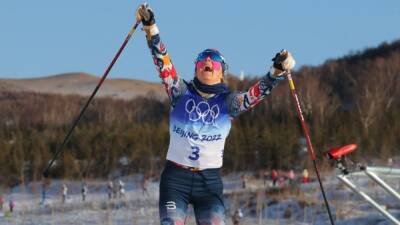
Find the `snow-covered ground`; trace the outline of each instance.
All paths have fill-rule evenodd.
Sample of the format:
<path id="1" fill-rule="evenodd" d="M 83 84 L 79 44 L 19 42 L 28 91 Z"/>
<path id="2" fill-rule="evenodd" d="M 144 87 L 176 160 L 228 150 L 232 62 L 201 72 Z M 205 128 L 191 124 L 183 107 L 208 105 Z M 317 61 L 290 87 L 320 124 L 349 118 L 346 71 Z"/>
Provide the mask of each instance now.
<path id="1" fill-rule="evenodd" d="M 29 225 L 77 225 L 81 224 L 95 225 L 99 224 L 112 225 L 146 225 L 159 224 L 158 217 L 158 181 L 153 181 L 148 184 L 148 195 L 141 188 L 141 175 L 120 178 L 125 182 L 126 197 L 109 200 L 107 194 L 107 181 L 87 181 L 89 189 L 87 198 L 84 203 L 81 198 L 81 182 L 71 181 L 52 181 L 46 193 L 46 202 L 41 205 L 41 183 L 34 183 L 14 188 L 10 193 L 4 194 L 4 207 L 0 214 L 0 225 L 11 225 L 18 224 Z M 227 224 L 232 224 L 231 216 L 236 209 L 240 208 L 244 215 L 241 224 L 246 225 L 263 224 L 294 224 L 298 225 L 315 224 L 330 224 L 318 183 L 314 181 L 307 184 L 299 184 L 289 187 L 279 188 L 273 187 L 269 181 L 265 184 L 260 180 L 249 181 L 246 189 L 242 189 L 241 174 L 229 174 L 224 177 L 225 195 L 227 210 Z M 324 176 L 323 184 L 337 225 L 356 225 L 360 224 L 383 225 L 391 224 L 374 208 L 348 189 L 333 175 Z M 351 180 L 365 192 L 376 200 L 398 219 L 400 219 L 400 202 L 395 200 L 380 187 L 369 180 L 364 176 L 349 176 Z M 400 191 L 400 177 L 383 177 L 395 190 Z M 66 203 L 61 203 L 61 188 L 63 183 L 68 184 L 69 194 Z M 16 205 L 13 213 L 8 212 L 8 199 L 14 199 Z M 193 211 L 190 209 L 186 225 L 195 225 Z"/>

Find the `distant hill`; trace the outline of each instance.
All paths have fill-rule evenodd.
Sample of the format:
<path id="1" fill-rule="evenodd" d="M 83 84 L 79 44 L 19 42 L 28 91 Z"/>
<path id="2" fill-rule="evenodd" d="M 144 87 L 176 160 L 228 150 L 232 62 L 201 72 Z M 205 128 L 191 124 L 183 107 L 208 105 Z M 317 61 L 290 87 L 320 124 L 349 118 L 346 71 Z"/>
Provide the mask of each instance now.
<path id="1" fill-rule="evenodd" d="M 400 40 L 390 43 L 384 43 L 375 48 L 370 48 L 336 59 L 332 59 L 319 66 L 304 66 L 293 72 L 293 76 L 304 116 L 313 142 L 316 155 L 326 169 L 331 168 L 322 153 L 329 149 L 347 144 L 354 143 L 359 146 L 358 150 L 350 156 L 352 161 L 368 165 L 379 161 L 386 164 L 391 156 L 395 165 L 400 149 Z M 52 177 L 60 179 L 69 178 L 80 179 L 83 175 L 87 178 L 109 178 L 116 174 L 125 175 L 131 172 L 146 172 L 156 175 L 162 168 L 169 142 L 169 119 L 170 105 L 168 101 L 140 97 L 128 101 L 120 100 L 131 98 L 137 95 L 146 95 L 150 92 L 166 96 L 160 84 L 141 81 L 117 79 L 107 79 L 98 96 L 110 96 L 114 98 L 96 98 L 88 108 L 68 142 L 58 164 L 52 172 Z M 0 80 L 0 186 L 6 183 L 10 186 L 32 180 L 41 181 L 43 171 L 86 101 L 86 97 L 60 94 L 74 94 L 89 95 L 101 78 L 86 74 L 74 73 L 33 79 L 16 79 Z M 312 166 L 307 153 L 303 152 L 302 134 L 287 82 L 283 80 L 266 99 L 249 112 L 241 114 L 232 121 L 232 128 L 226 142 L 224 160 L 224 171 L 259 171 L 277 168 L 285 170 L 290 168 L 299 171 Z M 228 76 L 229 86 L 234 90 L 246 90 L 260 78 L 247 77 L 242 81 L 234 76 Z M 118 159 L 127 157 L 129 165 L 122 165 Z M 42 94 L 42 92 L 59 94 Z"/>
<path id="2" fill-rule="evenodd" d="M 85 73 L 66 73 L 63 74 L 37 78 L 25 79 L 0 79 L 0 90 L 14 92 L 28 92 L 47 93 L 67 95 L 73 94 L 86 96 L 91 94 L 101 78 L 99 77 Z M 131 99 L 138 96 L 150 95 L 149 94 L 165 98 L 166 96 L 161 83 L 155 83 L 138 80 L 128 79 L 106 79 L 96 96 L 117 98 L 120 99 Z"/>

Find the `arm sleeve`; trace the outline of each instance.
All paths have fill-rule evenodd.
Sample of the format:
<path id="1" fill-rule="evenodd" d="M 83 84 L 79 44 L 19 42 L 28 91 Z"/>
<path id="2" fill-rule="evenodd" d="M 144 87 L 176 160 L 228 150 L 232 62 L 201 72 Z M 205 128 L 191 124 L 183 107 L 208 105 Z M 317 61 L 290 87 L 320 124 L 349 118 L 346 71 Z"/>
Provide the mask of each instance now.
<path id="1" fill-rule="evenodd" d="M 232 117 L 236 117 L 241 113 L 246 111 L 252 108 L 265 98 L 266 96 L 270 94 L 272 90 L 277 84 L 278 80 L 271 78 L 268 72 L 263 78 L 245 92 L 240 92 L 232 93 L 227 97 L 227 101 L 229 112 Z"/>
<path id="2" fill-rule="evenodd" d="M 178 75 L 168 53 L 167 52 L 166 47 L 160 38 L 158 27 L 154 23 L 154 25 L 148 27 L 144 27 L 144 31 L 146 32 L 147 43 L 152 55 L 154 63 L 161 79 L 168 96 L 171 102 L 172 107 L 179 97 L 183 95 L 187 88 L 187 84 Z"/>

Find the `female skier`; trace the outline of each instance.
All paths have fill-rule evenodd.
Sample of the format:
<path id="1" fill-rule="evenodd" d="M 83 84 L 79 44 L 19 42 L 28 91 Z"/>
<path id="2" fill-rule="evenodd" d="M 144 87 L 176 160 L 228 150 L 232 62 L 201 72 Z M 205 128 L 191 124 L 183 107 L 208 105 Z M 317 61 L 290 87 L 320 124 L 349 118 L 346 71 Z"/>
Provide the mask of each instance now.
<path id="1" fill-rule="evenodd" d="M 223 153 L 225 140 L 230 130 L 232 118 L 253 107 L 267 96 L 279 80 L 283 79 L 286 70 L 292 69 L 296 63 L 288 51 L 283 50 L 275 56 L 273 60 L 274 64 L 266 75 L 246 92 L 240 93 L 231 93 L 223 81 L 228 68 L 227 64 L 223 56 L 216 49 L 207 49 L 200 53 L 195 61 L 195 75 L 193 81 L 187 82 L 178 76 L 165 47 L 160 38 L 159 31 L 155 23 L 154 14 L 147 4 L 143 4 L 136 10 L 136 18 L 142 22 L 152 56 L 171 103 L 170 120 L 170 143 L 168 148 L 166 165 L 161 175 L 159 209 L 160 221 L 162 225 L 184 225 L 188 203 L 193 205 L 197 225 L 217 225 L 224 224 L 225 210 L 223 199 L 223 186 L 219 171 L 223 161 Z"/>

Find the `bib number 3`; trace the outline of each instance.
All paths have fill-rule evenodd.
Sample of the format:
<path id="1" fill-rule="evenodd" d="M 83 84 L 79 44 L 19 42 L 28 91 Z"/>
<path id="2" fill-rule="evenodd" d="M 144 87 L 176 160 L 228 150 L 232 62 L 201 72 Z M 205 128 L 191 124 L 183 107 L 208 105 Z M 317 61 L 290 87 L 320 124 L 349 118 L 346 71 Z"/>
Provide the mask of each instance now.
<path id="1" fill-rule="evenodd" d="M 200 155 L 199 156 L 200 148 L 196 146 L 191 146 L 192 152 L 190 156 L 188 157 L 189 159 L 194 161 L 199 159 Z"/>

